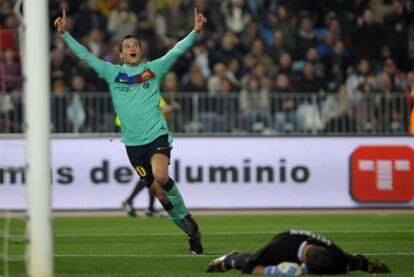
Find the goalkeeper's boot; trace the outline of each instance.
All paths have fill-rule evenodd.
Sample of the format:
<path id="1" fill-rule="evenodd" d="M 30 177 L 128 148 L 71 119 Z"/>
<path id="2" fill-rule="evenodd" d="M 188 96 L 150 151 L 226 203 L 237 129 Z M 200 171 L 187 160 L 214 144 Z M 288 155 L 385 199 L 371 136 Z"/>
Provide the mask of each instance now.
<path id="1" fill-rule="evenodd" d="M 226 260 L 233 255 L 236 255 L 240 253 L 236 251 L 231 251 L 231 252 L 227 254 L 217 258 L 212 261 L 209 265 L 207 269 L 207 272 L 224 272 L 230 269 L 232 269 L 226 266 Z"/>
<path id="2" fill-rule="evenodd" d="M 363 255 L 359 254 L 355 255 L 362 259 L 365 259 L 367 263 L 367 267 L 366 271 L 370 273 L 389 273 L 391 272 L 387 265 L 386 265 L 381 261 L 375 258 L 371 257 L 367 257 Z"/>
<path id="3" fill-rule="evenodd" d="M 128 216 L 132 217 L 136 217 L 137 215 L 133 206 L 131 202 L 127 201 L 124 201 L 122 204 L 122 206 L 125 211 L 128 215 Z"/>
<path id="4" fill-rule="evenodd" d="M 387 265 L 386 265 L 381 261 L 375 258 L 369 257 L 367 257 L 368 263 L 368 272 L 373 273 L 389 273 L 391 272 Z"/>

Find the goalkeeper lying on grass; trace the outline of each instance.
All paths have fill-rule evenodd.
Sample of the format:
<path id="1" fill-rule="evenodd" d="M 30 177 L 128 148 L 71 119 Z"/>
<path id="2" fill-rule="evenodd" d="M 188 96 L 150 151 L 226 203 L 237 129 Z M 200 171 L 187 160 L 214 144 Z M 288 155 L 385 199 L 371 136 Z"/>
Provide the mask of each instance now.
<path id="1" fill-rule="evenodd" d="M 255 253 L 241 253 L 234 251 L 213 260 L 207 268 L 207 272 L 224 272 L 231 269 L 236 269 L 249 274 L 280 275 L 291 275 L 289 276 L 312 274 L 343 274 L 352 271 L 358 270 L 373 273 L 390 273 L 389 268 L 382 262 L 373 258 L 366 257 L 360 254 L 352 255 L 345 252 L 336 245 L 330 240 L 321 235 L 301 230 L 292 230 L 278 234 L 266 245 L 261 249 Z"/>

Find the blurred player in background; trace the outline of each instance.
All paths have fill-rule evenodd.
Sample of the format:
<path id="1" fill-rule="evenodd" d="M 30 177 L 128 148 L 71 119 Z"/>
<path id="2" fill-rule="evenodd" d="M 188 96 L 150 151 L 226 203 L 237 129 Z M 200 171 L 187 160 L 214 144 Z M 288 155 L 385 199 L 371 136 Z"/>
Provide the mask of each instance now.
<path id="1" fill-rule="evenodd" d="M 146 186 L 145 181 L 140 179 L 135 186 L 131 193 L 122 204 L 123 208 L 128 215 L 132 217 L 137 217 L 136 211 L 134 207 L 133 202 L 135 198 Z M 151 217 L 160 215 L 159 210 L 155 209 L 155 197 L 149 189 L 149 206 L 145 211 L 145 215 Z M 167 118 L 169 113 L 171 112 L 173 108 L 165 102 L 165 100 L 161 95 L 159 104 L 163 114 L 164 118 Z M 119 116 L 116 116 L 115 123 L 115 127 L 120 128 L 121 122 Z"/>
<path id="2" fill-rule="evenodd" d="M 141 62 L 141 55 L 142 51 L 139 40 L 134 36 L 130 35 L 122 39 L 120 46 L 120 56 L 124 63 L 123 65 L 115 65 L 97 58 L 71 36 L 67 30 L 66 10 L 63 10 L 63 16 L 56 19 L 54 23 L 65 42 L 75 55 L 84 61 L 96 71 L 99 76 L 107 82 L 110 90 L 115 111 L 121 121 L 122 141 L 126 147 L 127 154 L 132 165 L 150 190 L 158 199 L 173 221 L 178 226 L 188 235 L 191 254 L 201 254 L 203 249 L 198 225 L 187 210 L 181 195 L 173 179 L 168 176 L 168 168 L 172 146 L 172 138 L 166 124 L 159 105 L 160 99 L 160 81 L 176 61 L 180 57 L 193 46 L 207 21 L 203 14 L 194 9 L 194 29 L 161 58 L 145 63 Z"/>
<path id="3" fill-rule="evenodd" d="M 360 254 L 352 255 L 345 252 L 332 242 L 332 241 L 321 235 L 307 231 L 299 230 L 291 230 L 277 235 L 266 245 L 254 254 L 248 253 L 241 253 L 234 251 L 213 260 L 207 268 L 207 272 L 224 272 L 231 269 L 236 269 L 249 274 L 276 275 L 298 275 L 315 274 L 319 275 L 326 274 L 344 274 L 351 271 L 364 271 L 372 273 L 390 273 L 389 268 L 383 263 L 376 259 L 366 257 Z"/>

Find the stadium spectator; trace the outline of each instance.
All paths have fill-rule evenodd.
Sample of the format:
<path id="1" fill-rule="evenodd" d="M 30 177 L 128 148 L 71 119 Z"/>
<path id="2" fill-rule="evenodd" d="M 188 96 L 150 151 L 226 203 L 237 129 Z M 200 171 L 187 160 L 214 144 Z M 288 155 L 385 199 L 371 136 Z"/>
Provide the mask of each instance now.
<path id="1" fill-rule="evenodd" d="M 320 92 L 325 90 L 323 79 L 318 76 L 317 77 L 317 72 L 315 72 L 315 65 L 312 60 L 314 58 L 311 58 L 311 60 L 304 63 L 303 71 L 298 73 L 296 77 L 295 84 L 294 88 L 296 92 L 305 93 L 311 93 Z M 317 67 L 320 64 L 316 64 Z"/>
<path id="2" fill-rule="evenodd" d="M 379 131 L 385 132 L 400 133 L 404 132 L 403 115 L 403 104 L 398 98 L 394 97 L 401 92 L 399 89 L 394 86 L 392 82 L 391 77 L 387 72 L 383 72 L 380 76 L 376 90 L 382 96 L 379 100 L 376 112 L 379 126 L 378 127 Z"/>
<path id="3" fill-rule="evenodd" d="M 156 4 L 156 0 L 148 0 L 145 7 L 145 12 L 141 12 L 140 21 L 138 28 L 138 32 L 143 34 L 145 36 L 147 32 L 148 37 L 153 38 L 159 39 L 161 41 L 165 41 L 167 38 L 167 26 L 165 18 L 158 9 Z M 146 13 L 146 16 L 145 16 L 141 13 Z"/>
<path id="4" fill-rule="evenodd" d="M 389 46 L 391 54 L 397 65 L 397 67 L 403 70 L 408 70 L 410 65 L 409 62 L 408 47 L 409 25 L 413 22 L 414 18 L 412 13 L 407 10 L 407 6 L 400 0 L 392 0 L 392 9 L 390 13 L 386 14 L 383 21 L 385 30 L 386 39 L 385 43 Z"/>
<path id="5" fill-rule="evenodd" d="M 128 0 L 121 0 L 112 11 L 110 11 L 107 23 L 107 30 L 111 36 L 111 40 L 118 42 L 124 37 L 129 34 L 134 34 L 136 29 L 137 18 L 130 8 Z"/>
<path id="6" fill-rule="evenodd" d="M 18 36 L 17 29 L 19 25 L 19 22 L 17 18 L 14 14 L 10 14 L 12 15 L 7 15 L 7 16 L 4 20 L 4 24 L 0 26 L 0 37 L 2 50 L 8 48 L 12 49 L 14 51 L 18 51 L 19 44 L 18 40 Z"/>
<path id="7" fill-rule="evenodd" d="M 207 44 L 203 41 L 199 41 L 195 46 L 193 50 L 194 56 L 194 62 L 198 64 L 200 67 L 201 72 L 204 79 L 208 79 L 211 74 L 210 66 L 209 62 Z"/>
<path id="8" fill-rule="evenodd" d="M 218 43 L 213 47 L 210 50 L 209 56 L 210 60 L 210 64 L 215 64 L 218 62 L 225 62 L 232 59 L 237 59 L 240 63 L 243 59 L 242 53 L 240 49 L 240 44 L 239 40 L 235 34 L 231 32 L 226 32 L 221 36 L 220 43 Z"/>
<path id="9" fill-rule="evenodd" d="M 91 52 L 93 54 L 96 56 L 101 57 L 101 56 L 103 53 L 103 47 L 104 49 L 103 43 L 103 39 L 102 34 L 99 29 L 93 28 L 86 38 L 85 41 L 85 43 L 87 47 Z"/>
<path id="10" fill-rule="evenodd" d="M 322 60 L 324 60 L 331 56 L 333 47 L 335 40 L 334 34 L 330 31 L 329 30 L 325 32 L 323 36 L 319 41 L 316 47 L 316 48 L 321 59 Z"/>
<path id="11" fill-rule="evenodd" d="M 285 52 L 290 53 L 292 52 L 287 46 L 284 41 L 283 33 L 282 32 L 277 30 L 273 32 L 273 42 L 266 52 L 267 52 L 272 59 L 273 60 L 273 64 L 277 64 L 280 62 L 280 58 L 281 54 Z"/>
<path id="12" fill-rule="evenodd" d="M 267 130 L 270 126 L 270 105 L 269 90 L 263 87 L 260 79 L 256 76 L 251 76 L 247 81 L 240 94 L 240 109 L 243 115 L 244 128 L 243 129 L 248 132 L 261 133 Z"/>
<path id="13" fill-rule="evenodd" d="M 189 72 L 186 77 L 183 78 L 183 83 L 181 87 L 181 91 L 186 92 L 207 92 L 207 86 L 204 78 L 202 74 L 201 68 L 198 63 L 193 63 Z"/>
<path id="14" fill-rule="evenodd" d="M 283 275 L 290 276 L 311 274 L 322 275 L 344 274 L 349 272 L 358 271 L 363 271 L 373 273 L 391 273 L 390 269 L 381 261 L 361 254 L 349 254 L 344 251 L 329 239 L 321 235 L 307 231 L 301 230 L 291 230 L 277 234 L 272 240 L 255 253 L 241 253 L 234 251 L 213 260 L 207 268 L 207 272 L 224 272 L 233 269 L 249 274 L 270 275 Z M 288 262 L 287 267 L 284 267 L 279 264 Z"/>
<path id="15" fill-rule="evenodd" d="M 244 53 L 250 50 L 255 40 L 259 39 L 263 39 L 262 38 L 260 31 L 260 25 L 258 21 L 254 20 L 251 20 L 245 30 L 241 33 L 240 38 L 240 44 L 243 49 Z"/>
<path id="16" fill-rule="evenodd" d="M 354 113 L 353 116 L 354 117 L 356 130 L 357 132 L 370 133 L 374 132 L 377 128 L 377 118 L 375 112 L 375 96 L 373 92 L 373 81 L 366 80 L 357 87 L 357 97 L 356 102 L 353 102 Z"/>
<path id="17" fill-rule="evenodd" d="M 236 34 L 237 35 L 241 34 L 243 30 L 245 30 L 247 26 L 251 19 L 251 18 L 247 10 L 244 6 L 244 0 L 223 0 L 221 5 L 221 10 L 223 18 L 225 23 L 226 29 Z"/>
<path id="18" fill-rule="evenodd" d="M 341 40 L 346 40 L 343 33 L 342 32 L 342 26 L 339 20 L 335 17 L 328 20 L 327 25 L 327 31 L 331 33 L 334 41 Z"/>
<path id="19" fill-rule="evenodd" d="M 51 78 L 55 79 L 58 78 L 67 78 L 69 79 L 64 79 L 65 83 L 67 84 L 71 83 L 69 78 L 68 73 L 70 73 L 70 69 L 73 65 L 67 61 L 69 61 L 69 60 L 67 56 L 65 56 L 64 52 L 59 49 L 54 49 L 51 54 Z"/>
<path id="20" fill-rule="evenodd" d="M 355 131 L 355 123 L 352 117 L 352 110 L 347 99 L 346 90 L 345 86 L 342 84 L 338 87 L 334 87 L 332 91 L 327 95 L 326 99 L 323 103 L 321 109 L 321 114 L 322 120 L 325 126 L 325 131 L 329 133 L 346 133 Z"/>
<path id="21" fill-rule="evenodd" d="M 274 127 L 277 133 L 296 133 L 299 129 L 299 124 L 297 112 L 298 97 L 294 96 L 292 85 L 288 75 L 284 73 L 279 73 L 276 78 L 275 82 L 272 89 L 273 95 L 272 111 L 274 115 Z"/>
<path id="22" fill-rule="evenodd" d="M 70 128 L 68 120 L 66 116 L 66 106 L 67 106 L 66 102 L 68 99 L 68 89 L 66 86 L 65 81 L 62 77 L 57 77 L 52 80 L 52 85 L 51 112 L 52 128 L 53 132 L 58 133 L 62 133 L 71 131 Z"/>
<path id="23" fill-rule="evenodd" d="M 239 90 L 241 86 L 241 84 L 240 80 L 242 75 L 240 61 L 235 58 L 232 59 L 228 60 L 226 64 L 227 71 L 226 74 L 227 79 L 231 82 L 232 86 L 235 90 Z"/>
<path id="24" fill-rule="evenodd" d="M 85 126 L 87 118 L 87 112 L 80 95 L 85 91 L 87 91 L 85 82 L 84 78 L 80 75 L 76 75 L 72 77 L 71 88 L 71 99 L 69 104 L 66 108 L 66 115 L 72 127 L 73 132 L 77 133 L 81 131 Z M 90 118 L 87 120 L 90 122 Z"/>
<path id="25" fill-rule="evenodd" d="M 14 15 L 14 2 L 16 1 L 10 0 L 3 0 L 0 4 L 0 24 L 2 27 L 5 23 L 6 18 L 11 15 Z"/>
<path id="26" fill-rule="evenodd" d="M 326 76 L 328 83 L 333 83 L 335 87 L 344 83 L 346 79 L 348 71 L 350 71 L 351 59 L 342 41 L 338 40 L 334 42 L 331 55 L 326 58 L 325 61 Z"/>
<path id="27" fill-rule="evenodd" d="M 279 57 L 279 61 L 278 65 L 275 66 L 275 73 L 278 74 L 282 73 L 286 74 L 289 78 L 292 78 L 293 76 L 293 70 L 292 65 L 293 67 L 292 59 L 291 55 L 287 52 L 282 52 Z"/>
<path id="28" fill-rule="evenodd" d="M 1 89 L 0 91 L 5 92 L 9 92 L 15 90 L 20 90 L 22 81 L 20 64 L 19 61 L 16 57 L 15 53 L 12 49 L 6 48 L 2 54 L 2 59 L 0 62 L 0 81 Z"/>
<path id="29" fill-rule="evenodd" d="M 383 26 L 379 23 L 375 21 L 373 9 L 368 8 L 364 10 L 364 11 L 362 16 L 357 18 L 357 25 L 355 30 L 352 36 L 352 40 L 353 55 L 358 59 L 366 58 L 371 62 L 375 62 L 379 60 L 381 56 L 381 52 L 384 42 L 384 31 Z"/>
<path id="30" fill-rule="evenodd" d="M 320 55 L 316 48 L 315 47 L 311 47 L 306 51 L 306 55 L 304 61 L 305 61 L 312 64 L 314 69 L 314 74 L 317 78 L 321 79 L 324 84 L 326 84 L 326 75 L 325 77 L 326 71 L 325 66 L 321 60 Z"/>
<path id="31" fill-rule="evenodd" d="M 396 64 L 393 58 L 386 58 L 384 61 L 382 68 L 383 69 L 378 72 L 377 76 L 379 76 L 383 73 L 387 73 L 389 76 L 391 80 L 392 90 L 395 91 L 400 91 L 403 85 L 405 77 L 403 73 L 398 69 Z"/>
<path id="32" fill-rule="evenodd" d="M 190 25 L 189 18 L 183 7 L 181 0 L 172 0 L 168 9 L 165 15 L 166 25 L 168 26 L 167 31 L 167 36 L 170 38 L 181 38 L 186 34 L 188 25 Z"/>
<path id="33" fill-rule="evenodd" d="M 264 42 L 260 39 L 255 39 L 251 47 L 251 51 L 246 54 L 243 62 L 245 69 L 249 71 L 252 70 L 253 66 L 258 63 L 261 63 L 264 67 L 266 71 L 269 70 L 272 64 L 272 60 L 270 56 L 269 56 L 265 53 L 265 49 Z"/>
<path id="34" fill-rule="evenodd" d="M 311 62 L 306 62 L 304 67 L 303 72 L 298 75 L 295 83 L 295 91 L 301 93 L 302 93 L 300 101 L 297 112 L 298 116 L 299 126 L 300 130 L 306 132 L 310 132 L 314 133 L 323 129 L 323 124 L 317 103 L 315 103 L 313 96 L 318 92 L 324 92 L 325 90 L 324 84 L 322 79 L 316 76 L 314 66 Z"/>
<path id="35" fill-rule="evenodd" d="M 300 57 L 304 57 L 308 48 L 312 47 L 316 47 L 317 43 L 317 38 L 314 29 L 314 23 L 312 19 L 308 16 L 303 16 L 300 20 L 300 26 L 298 31 L 298 35 L 296 43 L 297 43 L 296 49 L 295 56 L 296 59 L 300 59 Z"/>
<path id="36" fill-rule="evenodd" d="M 222 80 L 227 77 L 226 66 L 222 63 L 221 62 L 214 65 L 214 74 L 210 76 L 207 83 L 208 91 L 210 95 L 214 95 L 220 88 L 221 84 L 221 80 Z"/>
<path id="37" fill-rule="evenodd" d="M 229 97 L 233 89 L 230 81 L 225 78 L 220 80 L 220 85 L 218 90 L 213 97 L 202 97 L 199 107 L 200 114 L 199 114 L 201 129 L 201 131 L 206 133 L 223 132 L 229 132 L 228 119 L 230 114 L 235 114 L 237 110 L 236 108 L 236 104 L 233 97 Z"/>
<path id="38" fill-rule="evenodd" d="M 371 71 L 371 66 L 369 60 L 365 59 L 360 59 L 357 63 L 357 68 L 346 80 L 345 86 L 346 84 L 347 97 L 353 106 L 359 101 L 361 92 L 360 89 L 362 84 L 368 82 L 372 83 L 375 77 Z"/>
<path id="39" fill-rule="evenodd" d="M 98 0 L 88 0 L 87 5 L 82 7 L 79 13 L 74 15 L 74 20 L 73 33 L 75 37 L 82 38 L 90 33 L 94 28 L 99 30 L 105 34 L 106 28 L 106 18 L 99 9 Z"/>
<path id="40" fill-rule="evenodd" d="M 272 31 L 281 31 L 283 36 L 284 41 L 287 49 L 292 56 L 296 48 L 297 42 L 296 21 L 296 17 L 293 13 L 289 13 L 289 12 L 286 6 L 282 4 L 278 5 L 277 14 L 275 15 L 270 12 L 268 14 L 268 23 Z"/>
<path id="41" fill-rule="evenodd" d="M 246 87 L 249 80 L 253 77 L 257 78 L 259 81 L 260 88 L 264 90 L 269 91 L 271 87 L 271 83 L 269 78 L 266 75 L 266 69 L 265 64 L 261 63 L 262 62 L 257 62 L 252 68 L 249 74 L 244 75 L 244 76 L 241 81 L 243 87 Z"/>

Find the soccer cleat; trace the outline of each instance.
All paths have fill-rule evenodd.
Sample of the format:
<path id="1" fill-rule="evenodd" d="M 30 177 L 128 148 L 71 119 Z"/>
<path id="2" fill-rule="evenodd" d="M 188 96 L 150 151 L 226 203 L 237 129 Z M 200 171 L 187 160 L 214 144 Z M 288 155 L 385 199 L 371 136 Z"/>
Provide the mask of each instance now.
<path id="1" fill-rule="evenodd" d="M 133 206 L 131 202 L 126 201 L 122 203 L 122 206 L 125 211 L 128 215 L 128 216 L 132 217 L 136 217 L 137 215 Z"/>
<path id="2" fill-rule="evenodd" d="M 224 272 L 230 269 L 232 268 L 227 268 L 225 264 L 226 259 L 233 255 L 239 254 L 239 252 L 233 250 L 229 253 L 213 260 L 209 265 L 207 269 L 207 272 Z"/>
<path id="3" fill-rule="evenodd" d="M 366 257 L 366 258 L 368 262 L 368 267 L 367 272 L 372 273 L 389 273 L 391 272 L 387 265 L 386 265 L 381 261 L 375 258 L 370 257 Z"/>
<path id="4" fill-rule="evenodd" d="M 203 253 L 203 249 L 201 241 L 201 233 L 199 232 L 194 236 L 189 238 L 190 250 L 191 254 L 201 254 Z"/>

